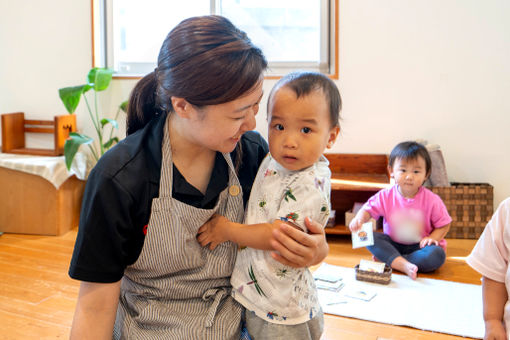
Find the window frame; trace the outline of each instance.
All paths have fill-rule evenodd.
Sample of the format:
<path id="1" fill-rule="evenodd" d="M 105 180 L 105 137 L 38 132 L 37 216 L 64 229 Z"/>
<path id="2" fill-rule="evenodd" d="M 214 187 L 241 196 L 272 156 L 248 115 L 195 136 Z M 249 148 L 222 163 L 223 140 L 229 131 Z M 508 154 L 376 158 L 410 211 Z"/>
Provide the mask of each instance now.
<path id="1" fill-rule="evenodd" d="M 265 79 L 279 79 L 284 74 L 296 69 L 314 69 L 327 75 L 333 79 L 339 79 L 339 0 L 321 0 L 321 17 L 326 17 L 328 20 L 321 20 L 321 30 L 327 34 L 321 34 L 321 60 L 318 67 L 316 63 L 291 62 L 270 62 L 268 68 L 274 71 L 265 75 Z M 112 39 L 113 33 L 112 26 L 107 23 L 112 20 L 112 0 L 91 0 L 91 19 L 92 63 L 93 67 L 103 67 L 109 64 L 108 56 L 113 54 L 113 45 L 107 43 Z M 113 74 L 114 79 L 140 79 L 144 76 L 138 75 L 119 75 Z M 220 0 L 210 0 L 211 11 L 215 12 Z"/>

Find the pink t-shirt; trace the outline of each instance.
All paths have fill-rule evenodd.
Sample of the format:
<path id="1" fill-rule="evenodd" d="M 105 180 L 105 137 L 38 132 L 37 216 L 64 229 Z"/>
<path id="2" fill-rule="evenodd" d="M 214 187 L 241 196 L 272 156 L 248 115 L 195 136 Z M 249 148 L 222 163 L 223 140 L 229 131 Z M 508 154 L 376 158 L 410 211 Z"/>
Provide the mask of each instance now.
<path id="1" fill-rule="evenodd" d="M 474 269 L 484 276 L 495 281 L 505 283 L 508 295 L 510 297 L 510 269 L 508 265 L 510 258 L 510 198 L 508 198 L 501 203 L 484 230 L 471 253 L 466 259 L 468 264 Z M 510 329 L 510 303 L 507 299 L 504 309 L 504 317 L 507 333 Z"/>
<path id="2" fill-rule="evenodd" d="M 363 208 L 375 219 L 384 216 L 383 229 L 384 233 L 390 236 L 393 241 L 403 244 L 413 244 L 418 243 L 425 237 L 431 234 L 434 229 L 443 227 L 449 224 L 452 220 L 445 206 L 440 197 L 424 187 L 421 186 L 414 198 L 405 198 L 398 190 L 398 185 L 395 185 L 381 190 L 370 198 L 365 204 Z M 446 249 L 446 240 L 442 239 L 439 245 Z"/>

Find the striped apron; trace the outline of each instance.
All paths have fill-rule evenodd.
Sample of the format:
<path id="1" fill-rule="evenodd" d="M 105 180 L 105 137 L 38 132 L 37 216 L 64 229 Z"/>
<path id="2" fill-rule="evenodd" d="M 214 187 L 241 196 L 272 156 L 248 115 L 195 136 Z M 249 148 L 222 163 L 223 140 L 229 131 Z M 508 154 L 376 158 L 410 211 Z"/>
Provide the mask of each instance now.
<path id="1" fill-rule="evenodd" d="M 121 284 L 121 292 L 114 330 L 114 339 L 240 339 L 241 307 L 230 295 L 231 290 L 230 279 L 236 256 L 237 246 L 230 242 L 222 243 L 213 251 L 201 246 L 196 239 L 198 228 L 202 225 L 215 213 L 222 214 L 232 221 L 242 222 L 244 213 L 241 187 L 237 177 L 229 153 L 223 154 L 229 166 L 229 185 L 219 196 L 216 206 L 212 209 L 200 209 L 183 203 L 172 198 L 172 158 L 167 126 L 165 130 L 162 148 L 163 153 L 159 197 L 153 200 L 150 218 L 141 254 L 135 263 L 126 269 Z"/>

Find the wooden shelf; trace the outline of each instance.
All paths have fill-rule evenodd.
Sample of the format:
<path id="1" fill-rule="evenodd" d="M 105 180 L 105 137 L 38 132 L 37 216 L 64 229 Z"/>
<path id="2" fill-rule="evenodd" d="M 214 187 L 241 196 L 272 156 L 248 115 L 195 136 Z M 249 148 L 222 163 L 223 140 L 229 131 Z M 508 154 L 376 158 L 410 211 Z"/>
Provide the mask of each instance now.
<path id="1" fill-rule="evenodd" d="M 343 190 L 350 191 L 348 190 L 359 191 L 377 191 L 386 187 L 390 184 L 388 176 L 385 174 L 376 174 L 354 173 L 348 174 L 332 173 L 331 184 L 331 190 Z"/>
<path id="2" fill-rule="evenodd" d="M 329 227 L 325 228 L 325 232 L 328 236 L 329 234 L 336 235 L 350 235 L 351 233 L 349 229 L 344 225 L 338 224 L 340 225 L 336 225 L 333 227 Z"/>
<path id="3" fill-rule="evenodd" d="M 384 154 L 324 154 L 331 164 L 329 166 L 332 172 L 331 187 L 331 208 L 336 211 L 335 227 L 325 228 L 325 233 L 329 235 L 349 235 L 350 231 L 345 225 L 345 213 L 351 209 L 356 202 L 363 203 L 367 201 L 371 196 L 380 190 L 390 185 L 390 176 L 388 170 L 388 156 Z"/>
<path id="4" fill-rule="evenodd" d="M 69 136 L 70 132 L 76 132 L 76 114 L 70 114 L 60 115 L 54 116 L 54 120 L 26 120 L 23 112 L 17 112 L 15 113 L 7 113 L 1 115 L 1 125 L 2 139 L 1 152 L 6 153 L 23 154 L 45 156 L 58 156 L 64 154 L 64 145 Z M 44 133 L 53 134 L 54 140 L 54 149 L 40 149 L 26 148 L 25 141 L 26 133 Z"/>

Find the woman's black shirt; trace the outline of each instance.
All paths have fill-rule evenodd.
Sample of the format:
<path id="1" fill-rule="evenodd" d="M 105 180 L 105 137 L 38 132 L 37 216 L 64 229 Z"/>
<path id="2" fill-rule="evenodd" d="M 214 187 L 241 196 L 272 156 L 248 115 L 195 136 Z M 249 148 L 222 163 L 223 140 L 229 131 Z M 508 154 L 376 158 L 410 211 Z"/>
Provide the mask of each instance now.
<path id="1" fill-rule="evenodd" d="M 90 173 L 85 190 L 80 217 L 79 229 L 69 271 L 72 278 L 84 281 L 109 283 L 120 280 L 126 267 L 135 262 L 141 252 L 150 215 L 152 199 L 159 197 L 159 183 L 162 157 L 161 150 L 166 114 L 161 114 L 156 117 L 144 128 L 127 137 L 104 155 Z M 219 195 L 228 185 L 228 166 L 223 156 L 218 152 L 215 163 L 205 195 L 189 184 L 174 166 L 173 171 L 173 197 L 187 204 L 200 208 L 208 209 L 214 206 Z M 238 170 L 238 177 L 242 186 L 244 203 L 246 204 L 259 166 L 268 151 L 267 143 L 259 133 L 250 131 L 244 134 L 240 141 L 242 148 L 242 160 Z M 236 164 L 236 151 L 230 154 Z"/>

